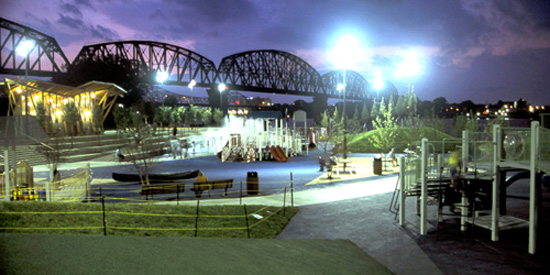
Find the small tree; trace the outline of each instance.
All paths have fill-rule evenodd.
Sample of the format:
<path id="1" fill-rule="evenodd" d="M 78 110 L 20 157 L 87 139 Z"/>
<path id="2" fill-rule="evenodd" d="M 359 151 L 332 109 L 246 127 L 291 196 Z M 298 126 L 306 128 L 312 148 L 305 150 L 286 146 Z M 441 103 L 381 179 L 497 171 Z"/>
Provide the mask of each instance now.
<path id="1" fill-rule="evenodd" d="M 218 124 L 218 126 L 221 122 L 223 118 L 223 114 L 221 110 L 216 108 L 212 113 L 212 119 L 213 123 Z"/>
<path id="2" fill-rule="evenodd" d="M 329 126 L 329 118 L 327 114 L 327 113 L 326 109 L 322 114 L 321 123 L 320 121 L 320 126 L 325 128 Z"/>
<path id="3" fill-rule="evenodd" d="M 75 104 L 74 101 L 70 101 L 64 105 L 63 120 L 64 120 L 67 131 L 70 135 L 75 135 L 76 133 L 76 125 L 79 119 L 79 114 L 78 109 Z"/>
<path id="4" fill-rule="evenodd" d="M 47 111 L 47 110 L 42 100 L 40 100 L 36 102 L 36 109 L 37 119 L 39 123 L 45 131 L 49 133 L 50 131 L 51 122 L 51 118 Z"/>
<path id="5" fill-rule="evenodd" d="M 397 128 L 396 119 L 392 115 L 392 105 L 390 101 L 387 108 L 383 98 L 380 104 L 379 114 L 373 123 L 374 125 L 374 134 L 370 137 L 370 141 L 378 148 L 384 152 L 388 151 L 394 145 L 397 135 Z"/>
<path id="6" fill-rule="evenodd" d="M 159 106 L 156 111 L 156 119 L 161 125 L 162 126 L 167 126 L 172 123 L 172 117 L 171 115 L 172 111 L 172 107 L 166 106 Z"/>
<path id="7" fill-rule="evenodd" d="M 366 100 L 363 104 L 363 108 L 361 114 L 361 119 L 364 124 L 370 125 L 370 119 L 371 121 L 370 113 L 371 113 L 367 105 L 367 104 Z"/>
<path id="8" fill-rule="evenodd" d="M 103 119 L 103 110 L 101 106 L 97 105 L 96 104 L 93 108 L 92 112 L 92 116 L 94 132 L 99 134 L 99 133 L 103 132 L 103 127 L 102 123 Z"/>
<path id="9" fill-rule="evenodd" d="M 208 125 L 212 123 L 212 113 L 210 109 L 202 109 L 201 114 L 201 121 Z"/>

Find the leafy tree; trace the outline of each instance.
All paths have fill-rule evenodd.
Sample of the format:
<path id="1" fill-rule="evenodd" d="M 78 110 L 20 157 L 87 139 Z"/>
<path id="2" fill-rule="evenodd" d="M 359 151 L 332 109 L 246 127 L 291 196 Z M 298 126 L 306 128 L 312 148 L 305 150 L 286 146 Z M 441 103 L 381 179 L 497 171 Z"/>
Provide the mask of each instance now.
<path id="1" fill-rule="evenodd" d="M 400 118 L 404 117 L 407 113 L 405 98 L 405 96 L 399 96 L 397 100 L 397 102 L 394 109 L 394 113 L 395 117 Z"/>
<path id="2" fill-rule="evenodd" d="M 448 105 L 448 103 L 445 97 L 438 97 L 433 100 L 433 107 L 436 115 L 438 116 Z"/>
<path id="3" fill-rule="evenodd" d="M 320 126 L 325 128 L 329 126 L 329 118 L 327 114 L 327 113 L 326 109 L 322 114 L 322 118 L 320 124 Z"/>
<path id="4" fill-rule="evenodd" d="M 480 131 L 480 127 L 479 123 L 472 113 L 469 117 L 463 114 L 458 114 L 453 120 L 452 129 L 452 133 L 455 137 L 459 138 L 461 137 L 464 130 L 468 130 L 470 132 L 478 132 Z"/>
<path id="5" fill-rule="evenodd" d="M 115 124 L 117 129 L 120 131 L 125 131 L 131 124 L 131 113 L 130 115 L 131 108 L 117 107 L 115 107 L 113 111 L 114 119 Z"/>
<path id="6" fill-rule="evenodd" d="M 156 115 L 156 119 L 161 125 L 162 126 L 167 126 L 171 124 L 172 122 L 172 107 L 166 106 L 160 106 L 157 108 Z"/>
<path id="7" fill-rule="evenodd" d="M 200 116 L 200 120 L 206 124 L 208 125 L 211 124 L 212 120 L 212 111 L 211 113 L 210 109 L 201 109 Z"/>
<path id="8" fill-rule="evenodd" d="M 172 118 L 172 121 L 177 124 L 184 123 L 185 123 L 185 116 L 186 108 L 182 106 L 179 107 L 175 108 L 174 108 L 171 114 Z"/>
<path id="9" fill-rule="evenodd" d="M 364 101 L 361 114 L 361 119 L 363 122 L 364 123 L 369 123 L 370 121 L 370 113 L 369 109 L 367 105 L 367 101 Z"/>
<path id="10" fill-rule="evenodd" d="M 406 115 L 411 116 L 412 116 L 416 115 L 417 111 L 418 99 L 414 91 L 414 86 L 411 86 L 411 91 L 407 93 L 407 97 L 406 102 L 407 100 L 406 108 L 407 110 Z"/>
<path id="11" fill-rule="evenodd" d="M 63 118 L 68 133 L 72 135 L 76 135 L 76 129 L 77 123 L 79 119 L 79 114 L 78 109 L 75 104 L 74 101 L 70 101 L 64 105 L 63 110 Z"/>
<path id="12" fill-rule="evenodd" d="M 355 110 L 353 115 L 353 119 L 349 122 L 348 127 L 351 133 L 356 133 L 360 132 L 362 128 L 360 123 L 360 119 L 359 105 L 355 105 Z"/>
<path id="13" fill-rule="evenodd" d="M 380 103 L 379 116 L 373 121 L 375 133 L 371 136 L 370 141 L 378 148 L 385 152 L 389 150 L 396 140 L 397 127 L 396 120 L 392 115 L 392 105 L 390 101 L 387 108 L 383 98 Z"/>
<path id="14" fill-rule="evenodd" d="M 370 119 L 373 123 L 374 126 L 374 121 L 378 116 L 379 106 L 378 108 L 376 101 L 371 108 Z"/>
<path id="15" fill-rule="evenodd" d="M 223 114 L 221 110 L 216 108 L 215 108 L 213 112 L 212 113 L 212 119 L 213 123 L 218 124 L 220 124 L 223 118 Z"/>
<path id="16" fill-rule="evenodd" d="M 178 98 L 175 95 L 171 94 L 169 95 L 168 95 L 164 98 L 163 103 L 164 106 L 168 106 L 173 107 L 177 106 L 178 102 Z"/>
<path id="17" fill-rule="evenodd" d="M 46 132 L 50 132 L 51 122 L 51 118 L 47 111 L 47 110 L 42 100 L 40 100 L 36 102 L 36 109 L 37 119 L 40 124 L 42 127 Z"/>
<path id="18" fill-rule="evenodd" d="M 198 107 L 194 105 L 191 104 L 185 113 L 185 122 L 190 124 L 198 120 Z"/>
<path id="19" fill-rule="evenodd" d="M 103 110 L 101 106 L 99 105 L 95 105 L 93 108 L 92 113 L 92 117 L 94 132 L 97 133 L 101 133 L 103 130 L 103 124 L 102 126 L 103 118 Z"/>

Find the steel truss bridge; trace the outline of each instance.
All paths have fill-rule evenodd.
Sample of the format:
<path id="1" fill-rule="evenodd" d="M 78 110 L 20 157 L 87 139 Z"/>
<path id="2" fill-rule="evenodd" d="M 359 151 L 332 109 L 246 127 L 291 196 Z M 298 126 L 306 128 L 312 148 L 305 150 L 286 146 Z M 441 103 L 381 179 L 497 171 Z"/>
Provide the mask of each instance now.
<path id="1" fill-rule="evenodd" d="M 0 17 L 0 74 L 24 75 L 27 67 L 28 75 L 48 77 L 58 73 L 64 73 L 67 66 L 91 59 L 113 58 L 130 60 L 135 67 L 166 71 L 171 76 L 164 84 L 186 86 L 194 79 L 197 87 L 217 89 L 217 84 L 223 82 L 231 90 L 307 96 L 323 95 L 329 98 L 337 98 L 341 96 L 337 88 L 338 83 L 343 83 L 343 70 L 336 70 L 322 75 L 304 60 L 287 52 L 275 50 L 264 50 L 248 51 L 224 57 L 217 68 L 214 62 L 195 52 L 176 45 L 152 41 L 121 41 L 88 45 L 84 45 L 71 64 L 54 38 L 21 24 Z M 363 76 L 353 70 L 346 70 L 345 90 L 347 99 L 354 100 L 367 100 L 376 96 L 376 92 Z M 28 60 L 15 52 L 18 44 L 27 39 L 35 40 L 35 45 L 28 56 Z M 380 94 L 397 90 L 389 81 L 385 81 L 385 89 Z"/>

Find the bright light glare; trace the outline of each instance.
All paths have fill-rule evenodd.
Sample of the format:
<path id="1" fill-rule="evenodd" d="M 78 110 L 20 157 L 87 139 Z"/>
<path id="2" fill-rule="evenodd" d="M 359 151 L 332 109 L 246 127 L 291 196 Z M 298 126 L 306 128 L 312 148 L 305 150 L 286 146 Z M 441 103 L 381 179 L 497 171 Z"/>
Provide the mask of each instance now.
<path id="1" fill-rule="evenodd" d="M 418 58 L 417 54 L 413 52 L 408 52 L 403 56 L 405 60 L 401 64 L 398 69 L 397 75 L 403 77 L 411 77 L 416 75 L 420 72 L 421 68 Z"/>
<path id="2" fill-rule="evenodd" d="M 21 56 L 25 56 L 34 48 L 35 44 L 33 40 L 25 40 L 16 48 L 16 52 Z"/>
<path id="3" fill-rule="evenodd" d="M 226 85 L 224 83 L 220 83 L 218 86 L 218 91 L 219 89 L 220 93 L 224 90 L 226 89 Z"/>
<path id="4" fill-rule="evenodd" d="M 342 83 L 338 83 L 337 85 L 337 89 L 338 91 L 342 91 L 344 89 L 344 85 Z"/>
<path id="5" fill-rule="evenodd" d="M 384 85 L 384 83 L 382 77 L 382 73 L 380 71 L 376 71 L 374 80 L 373 81 L 373 85 L 377 90 L 381 89 Z"/>
<path id="6" fill-rule="evenodd" d="M 345 35 L 340 38 L 332 52 L 332 61 L 337 69 L 353 69 L 355 61 L 362 58 L 363 50 L 360 46 L 358 39 L 352 35 Z"/>
<path id="7" fill-rule="evenodd" d="M 158 82 L 162 83 L 168 79 L 168 73 L 165 71 L 160 71 L 158 72 L 157 73 L 156 78 L 157 82 Z"/>
<path id="8" fill-rule="evenodd" d="M 188 85 L 188 86 L 191 90 L 196 84 L 196 82 L 193 78 L 193 81 L 192 79 Z"/>

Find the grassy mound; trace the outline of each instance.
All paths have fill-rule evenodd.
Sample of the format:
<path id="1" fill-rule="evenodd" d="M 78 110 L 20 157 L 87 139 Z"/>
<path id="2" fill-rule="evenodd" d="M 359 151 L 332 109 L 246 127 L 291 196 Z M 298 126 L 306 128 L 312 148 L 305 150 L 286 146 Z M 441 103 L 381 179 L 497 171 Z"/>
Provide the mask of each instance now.
<path id="1" fill-rule="evenodd" d="M 104 234 L 104 229 L 108 235 L 156 236 L 193 237 L 204 237 L 233 238 L 247 238 L 249 229 L 251 238 L 274 238 L 284 229 L 290 220 L 297 212 L 297 208 L 282 208 L 253 205 L 246 205 L 246 217 L 244 206 L 200 206 L 197 218 L 197 208 L 193 206 L 159 205 L 153 204 L 105 204 L 105 227 L 101 204 L 85 203 L 2 202 L 0 206 L 0 233 L 23 233 L 62 234 Z"/>
<path id="2" fill-rule="evenodd" d="M 413 145 L 417 145 L 422 138 L 427 138 L 432 141 L 439 141 L 448 138 L 453 138 L 453 137 L 439 130 L 429 127 L 422 127 L 418 128 L 410 127 L 398 127 L 396 130 L 396 137 L 393 146 L 397 152 L 401 152 L 406 148 L 408 144 Z M 373 130 L 371 131 L 348 135 L 348 143 L 347 147 L 349 151 L 356 153 L 376 153 L 383 152 L 383 148 L 379 148 L 372 141 L 377 138 L 377 130 Z"/>

